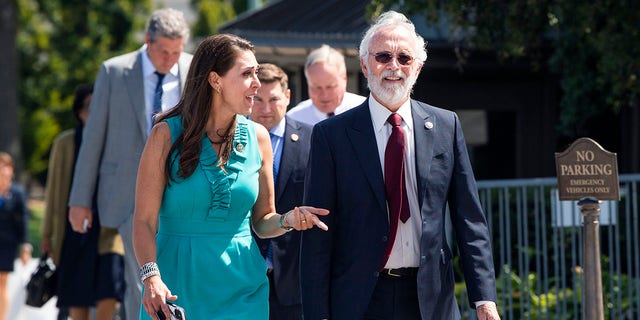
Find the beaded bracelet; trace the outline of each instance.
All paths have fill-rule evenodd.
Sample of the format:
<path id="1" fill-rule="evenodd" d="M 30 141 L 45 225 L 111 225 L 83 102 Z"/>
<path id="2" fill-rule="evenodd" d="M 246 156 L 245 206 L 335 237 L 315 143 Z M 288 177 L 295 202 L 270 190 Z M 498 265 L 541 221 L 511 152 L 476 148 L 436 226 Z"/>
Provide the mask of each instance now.
<path id="1" fill-rule="evenodd" d="M 155 275 L 160 275 L 159 269 L 157 263 L 153 262 L 148 262 L 141 266 L 140 270 L 139 271 L 139 275 L 141 282 L 142 282 L 148 278 Z"/>

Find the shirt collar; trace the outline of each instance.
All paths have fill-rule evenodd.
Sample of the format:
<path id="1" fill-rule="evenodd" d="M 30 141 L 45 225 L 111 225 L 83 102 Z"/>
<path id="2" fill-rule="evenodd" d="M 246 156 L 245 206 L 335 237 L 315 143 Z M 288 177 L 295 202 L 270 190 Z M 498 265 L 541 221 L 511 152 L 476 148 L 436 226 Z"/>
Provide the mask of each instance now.
<path id="1" fill-rule="evenodd" d="M 142 67 L 143 77 L 146 78 L 154 73 L 156 70 L 148 56 L 147 51 L 147 46 L 145 43 L 140 49 L 141 54 L 142 58 Z M 172 66 L 172 67 L 169 71 L 169 73 L 176 77 L 178 77 L 179 68 L 177 63 Z"/>
<path id="2" fill-rule="evenodd" d="M 334 115 L 337 115 L 345 111 L 344 109 L 347 108 L 346 98 L 347 92 L 345 92 L 343 96 L 339 105 L 333 111 Z M 312 107 L 313 105 L 313 110 L 316 115 L 319 119 L 325 119 L 329 117 L 328 113 L 323 112 L 319 110 L 315 104 L 311 101 Z"/>
<path id="3" fill-rule="evenodd" d="M 274 127 L 270 130 L 270 133 L 280 138 L 281 138 L 284 136 L 285 128 L 285 118 L 283 117 L 279 123 Z"/>
<path id="4" fill-rule="evenodd" d="M 313 111 L 317 118 L 323 120 L 328 117 L 327 113 L 325 113 L 321 111 L 317 108 L 313 102 L 311 102 L 311 103 L 313 107 Z M 337 107 L 336 110 L 337 112 Z M 335 110 L 334 113 L 335 115 Z"/>
<path id="5" fill-rule="evenodd" d="M 392 112 L 382 105 L 370 94 L 369 99 L 369 108 L 371 115 L 375 133 L 383 129 L 389 116 L 390 116 Z M 398 114 L 403 118 L 403 121 L 409 130 L 412 130 L 413 124 L 411 110 L 411 105 L 410 100 L 412 99 L 407 99 L 400 107 L 396 112 Z"/>

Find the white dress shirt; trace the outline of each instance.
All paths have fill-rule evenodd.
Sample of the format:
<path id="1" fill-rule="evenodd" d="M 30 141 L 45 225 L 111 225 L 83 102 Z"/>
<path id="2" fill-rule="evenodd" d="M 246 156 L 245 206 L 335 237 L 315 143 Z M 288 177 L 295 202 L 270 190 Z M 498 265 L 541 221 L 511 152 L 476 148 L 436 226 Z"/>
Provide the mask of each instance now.
<path id="1" fill-rule="evenodd" d="M 421 230 L 422 220 L 420 213 L 417 190 L 417 174 L 415 164 L 415 149 L 413 125 L 410 102 L 410 99 L 398 109 L 397 113 L 403 118 L 402 127 L 405 134 L 405 177 L 407 192 L 411 217 L 406 223 L 399 222 L 395 241 L 389 258 L 384 268 L 419 267 Z M 391 133 L 391 125 L 386 122 L 391 112 L 370 96 L 369 101 L 369 107 L 374 128 L 381 167 L 384 168 L 384 155 L 387 142 Z M 476 307 L 492 302 L 490 301 L 474 301 Z"/>
<path id="2" fill-rule="evenodd" d="M 140 50 L 142 53 L 142 68 L 144 85 L 145 107 L 145 112 L 149 129 L 151 126 L 151 115 L 153 107 L 153 103 L 158 77 L 155 73 L 156 69 L 151 62 L 146 52 L 147 48 L 146 43 Z M 178 63 L 176 63 L 164 77 L 162 86 L 163 90 L 162 99 L 162 110 L 165 111 L 175 106 L 179 102 L 181 88 Z"/>
<path id="3" fill-rule="evenodd" d="M 394 244 L 389 258 L 385 266 L 387 268 L 418 267 L 420 260 L 420 250 L 421 228 L 422 222 L 417 193 L 417 183 L 415 161 L 415 150 L 412 115 L 411 110 L 410 101 L 408 100 L 395 112 L 403 118 L 402 127 L 405 134 L 405 156 L 404 160 L 405 172 L 405 181 L 411 216 L 407 222 L 403 223 L 399 221 L 398 228 Z M 387 121 L 392 112 L 387 109 L 375 100 L 374 96 L 369 96 L 369 108 L 371 115 L 381 166 L 384 169 L 386 145 L 390 135 L 392 127 Z"/>
<path id="4" fill-rule="evenodd" d="M 310 99 L 307 99 L 297 104 L 297 105 L 287 112 L 288 116 L 295 120 L 308 124 L 312 126 L 319 122 L 328 118 L 327 114 L 317 109 Z M 351 93 L 345 91 L 341 104 L 335 109 L 334 114 L 336 115 L 348 110 L 361 104 L 366 100 L 366 97 Z"/>

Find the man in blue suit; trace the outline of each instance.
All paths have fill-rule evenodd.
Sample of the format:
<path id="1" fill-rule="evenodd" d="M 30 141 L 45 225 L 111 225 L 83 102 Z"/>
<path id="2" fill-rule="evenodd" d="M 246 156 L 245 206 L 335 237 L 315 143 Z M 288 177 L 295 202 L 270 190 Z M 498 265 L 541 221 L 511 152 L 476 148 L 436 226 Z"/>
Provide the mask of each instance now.
<path id="1" fill-rule="evenodd" d="M 258 76 L 261 86 L 254 100 L 251 116 L 252 120 L 265 126 L 270 131 L 274 160 L 275 200 L 277 212 L 287 212 L 302 203 L 304 180 L 310 146 L 311 126 L 294 120 L 285 115 L 290 101 L 290 91 L 288 87 L 288 77 L 282 69 L 272 63 L 261 64 Z M 302 315 L 299 281 L 299 264 L 300 232 L 295 230 L 273 239 L 261 239 L 255 237 L 263 255 L 267 260 L 267 273 L 270 284 L 270 320 L 300 320 Z"/>
<path id="2" fill-rule="evenodd" d="M 152 118 L 155 113 L 170 109 L 178 102 L 193 55 L 182 52 L 191 32 L 182 12 L 169 8 L 155 10 L 149 20 L 145 36 L 145 45 L 138 50 L 111 58 L 103 62 L 97 77 L 89 115 L 76 163 L 69 203 L 69 219 L 74 232 L 86 233 L 85 225 L 91 228 L 93 196 L 97 191 L 97 207 L 101 225 L 118 229 L 125 247 L 125 277 L 126 287 L 124 305 L 127 320 L 138 318 L 140 308 L 142 284 L 138 276 L 138 266 L 133 249 L 132 238 L 135 187 L 140 157 L 153 123 Z"/>
<path id="3" fill-rule="evenodd" d="M 424 40 L 416 33 L 414 25 L 402 14 L 390 11 L 381 15 L 364 35 L 359 51 L 362 70 L 367 79 L 371 95 L 362 105 L 315 125 L 313 130 L 309 163 L 305 184 L 304 204 L 328 209 L 332 213 L 320 218 L 328 225 L 328 232 L 316 229 L 303 231 L 300 263 L 304 320 L 325 319 L 423 319 L 427 320 L 460 319 L 459 308 L 455 299 L 452 253 L 445 236 L 445 212 L 448 205 L 460 256 L 471 307 L 476 309 L 478 319 L 499 319 L 496 304 L 495 276 L 489 232 L 479 199 L 459 120 L 455 113 L 410 99 L 410 94 L 427 56 Z"/>

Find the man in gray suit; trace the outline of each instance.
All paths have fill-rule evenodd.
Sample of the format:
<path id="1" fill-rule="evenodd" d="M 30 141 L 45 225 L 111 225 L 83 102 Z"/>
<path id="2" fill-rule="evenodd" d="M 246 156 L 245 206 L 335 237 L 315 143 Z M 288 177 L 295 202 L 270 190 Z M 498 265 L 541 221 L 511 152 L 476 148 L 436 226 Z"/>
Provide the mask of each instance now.
<path id="1" fill-rule="evenodd" d="M 127 319 L 138 319 L 141 297 L 141 285 L 138 275 L 138 267 L 132 245 L 132 222 L 135 202 L 134 198 L 139 159 L 151 128 L 153 114 L 173 107 L 179 100 L 182 86 L 185 82 L 192 56 L 182 51 L 189 37 L 189 28 L 182 12 L 172 9 L 161 9 L 154 12 L 148 22 L 145 38 L 145 45 L 139 50 L 109 59 L 103 63 L 97 77 L 88 120 L 83 135 L 83 142 L 79 151 L 69 202 L 69 219 L 74 232 L 84 232 L 90 227 L 95 193 L 100 222 L 104 226 L 118 228 L 125 244 L 125 274 L 126 288 L 124 306 Z"/>

